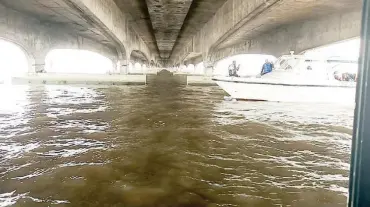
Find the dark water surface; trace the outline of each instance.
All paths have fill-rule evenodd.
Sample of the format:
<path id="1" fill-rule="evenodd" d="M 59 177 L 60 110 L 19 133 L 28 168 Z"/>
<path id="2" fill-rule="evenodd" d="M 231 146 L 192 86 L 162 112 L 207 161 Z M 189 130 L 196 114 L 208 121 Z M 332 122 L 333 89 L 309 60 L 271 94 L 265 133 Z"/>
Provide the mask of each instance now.
<path id="1" fill-rule="evenodd" d="M 225 206 L 268 207 L 272 206 L 311 207 L 330 207 L 346 205 L 353 107 L 325 105 L 302 105 L 277 103 L 229 102 L 223 100 L 224 93 L 216 87 L 182 87 L 170 82 L 156 82 L 148 86 L 98 88 L 71 86 L 0 86 L 3 99 L 0 104 L 0 206 L 81 206 L 102 207 L 106 206 L 141 207 L 208 207 Z"/>

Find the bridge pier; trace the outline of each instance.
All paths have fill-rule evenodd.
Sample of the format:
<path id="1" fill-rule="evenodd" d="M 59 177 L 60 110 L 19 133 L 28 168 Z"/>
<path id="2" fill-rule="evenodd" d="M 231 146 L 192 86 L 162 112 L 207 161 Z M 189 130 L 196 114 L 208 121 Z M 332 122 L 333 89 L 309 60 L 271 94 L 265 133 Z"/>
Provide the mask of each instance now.
<path id="1" fill-rule="evenodd" d="M 205 61 L 203 62 L 204 64 L 204 75 L 207 76 L 212 76 L 213 74 L 214 66 L 214 62 L 209 61 Z"/>
<path id="2" fill-rule="evenodd" d="M 45 70 L 45 60 L 47 53 L 54 49 L 80 49 L 92 51 L 107 57 L 117 57 L 117 50 L 109 46 L 81 36 L 75 33 L 63 26 L 44 23 L 28 15 L 8 8 L 0 4 L 0 38 L 13 43 L 23 50 L 28 59 L 29 73 L 39 73 Z"/>
<path id="3" fill-rule="evenodd" d="M 113 70 L 114 70 L 113 74 L 119 74 L 124 75 L 128 74 L 129 68 L 129 61 L 124 59 L 117 59 L 119 60 L 114 60 L 112 61 L 113 65 Z"/>
<path id="4" fill-rule="evenodd" d="M 29 71 L 31 73 L 41 73 L 45 72 L 46 66 L 46 56 L 37 56 L 34 60 L 33 68 L 32 66 Z"/>

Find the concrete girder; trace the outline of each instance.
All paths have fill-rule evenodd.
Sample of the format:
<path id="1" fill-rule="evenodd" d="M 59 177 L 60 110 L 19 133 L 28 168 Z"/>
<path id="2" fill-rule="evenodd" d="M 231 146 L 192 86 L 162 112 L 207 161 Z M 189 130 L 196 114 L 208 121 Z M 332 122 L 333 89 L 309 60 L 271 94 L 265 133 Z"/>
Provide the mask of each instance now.
<path id="1" fill-rule="evenodd" d="M 11 42 L 19 46 L 24 51 L 27 56 L 29 64 L 30 72 L 36 72 L 42 70 L 45 65 L 45 60 L 47 53 L 54 49 L 78 49 L 87 50 L 98 53 L 112 60 L 118 57 L 117 51 L 113 48 L 110 48 L 104 45 L 73 33 L 68 29 L 58 25 L 43 23 L 36 19 L 5 7 L 0 4 L 0 38 Z"/>
<path id="2" fill-rule="evenodd" d="M 351 12 L 340 14 L 336 14 L 325 17 L 305 21 L 280 27 L 268 33 L 266 33 L 258 37 L 240 44 L 227 48 L 221 49 L 211 54 L 210 58 L 214 63 L 226 57 L 241 54 L 266 54 L 273 55 L 277 57 L 285 54 L 289 54 L 290 51 L 294 51 L 298 54 L 310 49 L 357 37 L 360 35 L 361 21 L 361 11 L 356 12 Z"/>
<path id="3" fill-rule="evenodd" d="M 187 61 L 184 62 L 187 64 L 191 64 L 196 65 L 204 61 L 203 56 L 201 55 L 199 56 L 197 56 L 187 60 Z"/>
<path id="4" fill-rule="evenodd" d="M 149 63 L 150 61 L 149 57 L 148 57 L 142 52 L 138 50 L 133 50 L 132 52 L 131 50 L 130 58 L 128 59 L 133 60 L 135 60 L 135 62 L 139 62 L 143 64 L 144 63 Z"/>
<path id="5" fill-rule="evenodd" d="M 93 0 L 95 1 L 87 0 L 63 0 L 68 1 L 81 12 L 89 19 L 94 22 L 101 27 L 101 30 L 105 31 L 114 41 L 122 47 L 120 48 L 125 48 L 125 52 L 130 54 L 130 51 L 136 50 L 140 51 L 146 55 L 150 59 L 155 58 L 155 55 L 151 53 L 149 48 L 141 38 L 130 26 L 128 21 L 128 17 L 119 9 L 113 0 Z"/>
<path id="6" fill-rule="evenodd" d="M 190 8 L 181 30 L 181 35 L 179 35 L 176 43 L 171 55 L 171 59 L 176 57 L 174 55 L 179 54 L 179 53 L 188 43 L 192 39 L 193 35 L 197 33 L 214 15 L 221 7 L 227 0 L 194 0 Z"/>
<path id="7" fill-rule="evenodd" d="M 151 51 L 156 53 L 158 57 L 159 53 L 155 38 L 154 33 L 150 19 L 150 17 L 146 2 L 145 0 L 114 0 L 114 1 L 119 8 L 120 8 L 123 13 L 127 14 L 129 21 L 130 26 L 132 27 L 148 46 Z"/>
<path id="8" fill-rule="evenodd" d="M 156 52 L 160 50 L 157 48 L 160 47 L 162 52 L 161 53 L 163 59 L 172 59 L 173 62 L 177 57 L 168 58 L 168 55 L 173 53 L 177 54 L 176 51 L 181 50 L 186 43 L 192 38 L 193 34 L 200 30 L 206 22 L 208 22 L 216 12 L 227 0 L 114 0 L 118 7 L 126 14 L 128 14 L 130 24 L 133 28 L 145 42 L 151 50 Z"/>
<path id="9" fill-rule="evenodd" d="M 228 33 L 232 30 L 239 24 L 241 24 L 241 21 L 247 18 L 247 16 L 258 8 L 264 7 L 270 5 L 264 0 L 248 1 L 232 0 L 228 0 L 216 13 L 213 17 L 200 31 L 196 33 L 190 41 L 193 46 L 190 51 L 197 53 L 206 53 L 208 54 L 213 46 Z M 185 47 L 178 56 L 182 57 L 186 56 L 189 52 L 189 48 Z"/>
<path id="10" fill-rule="evenodd" d="M 184 46 L 182 51 L 178 55 L 178 59 L 174 62 L 175 64 L 183 62 L 193 58 L 194 57 L 198 56 L 202 54 L 201 51 L 195 51 L 195 48 L 194 41 L 192 40 L 185 45 Z"/>
<path id="11" fill-rule="evenodd" d="M 155 36 L 160 53 L 160 58 L 169 58 L 178 37 L 184 21 L 187 15 L 193 0 L 183 0 L 179 1 L 167 0 L 166 1 L 160 0 L 146 0 Z"/>
<path id="12" fill-rule="evenodd" d="M 299 1 L 293 0 L 228 0 L 204 26 L 201 30 L 194 34 L 190 41 L 193 46 L 190 51 L 188 47 L 185 47 L 172 57 L 178 57 L 175 62 L 182 58 L 187 57 L 189 52 L 199 54 L 210 54 L 221 49 L 231 47 L 236 44 L 244 42 L 248 40 L 257 38 L 262 35 L 284 25 L 290 25 L 310 19 L 323 17 L 333 14 L 338 14 L 353 11 L 360 11 L 361 5 L 361 0 L 339 0 L 335 1 L 331 0 L 320 0 L 322 1 L 313 0 Z"/>

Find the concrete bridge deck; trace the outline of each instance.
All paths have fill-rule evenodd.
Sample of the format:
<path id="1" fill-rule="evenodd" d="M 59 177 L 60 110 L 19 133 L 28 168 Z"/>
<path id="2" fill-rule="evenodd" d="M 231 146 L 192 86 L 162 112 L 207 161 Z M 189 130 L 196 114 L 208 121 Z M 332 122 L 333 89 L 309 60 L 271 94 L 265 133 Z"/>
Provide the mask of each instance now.
<path id="1" fill-rule="evenodd" d="M 360 32 L 360 18 L 361 0 L 308 0 L 302 1 L 288 0 L 135 0 L 1 0 L 0 4 L 0 37 L 19 45 L 28 54 L 30 71 L 40 72 L 45 65 L 45 56 L 50 50 L 63 48 L 80 49 L 95 51 L 111 59 L 117 66 L 115 73 L 127 74 L 129 63 L 136 62 L 157 67 L 170 67 L 203 62 L 205 67 L 205 73 L 209 74 L 216 62 L 226 57 L 243 53 L 258 53 L 278 56 L 294 50 L 298 53 L 315 47 L 359 36 Z"/>

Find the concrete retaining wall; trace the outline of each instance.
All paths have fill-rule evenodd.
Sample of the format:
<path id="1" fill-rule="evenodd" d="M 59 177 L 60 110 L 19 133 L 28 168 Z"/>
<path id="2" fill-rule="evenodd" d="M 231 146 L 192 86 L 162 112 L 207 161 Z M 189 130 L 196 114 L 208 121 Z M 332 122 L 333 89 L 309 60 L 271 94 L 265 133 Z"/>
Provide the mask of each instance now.
<path id="1" fill-rule="evenodd" d="M 181 85 L 200 86 L 213 86 L 218 85 L 213 81 L 211 77 L 200 75 L 179 74 L 175 74 L 165 77 L 159 76 L 155 74 L 135 74 L 126 75 L 90 74 L 66 74 L 44 73 L 38 74 L 29 74 L 24 76 L 14 77 L 10 80 L 14 84 L 38 84 L 61 85 L 139 85 L 154 84 L 157 79 L 161 77 L 164 80 L 168 79 L 169 80 L 177 82 Z"/>
<path id="2" fill-rule="evenodd" d="M 83 85 L 146 85 L 146 75 L 115 75 L 93 74 L 58 74 L 47 73 L 43 74 L 33 74 L 25 76 L 17 77 L 12 77 L 12 84 L 41 84 L 62 85 L 76 85 L 74 84 Z"/>

